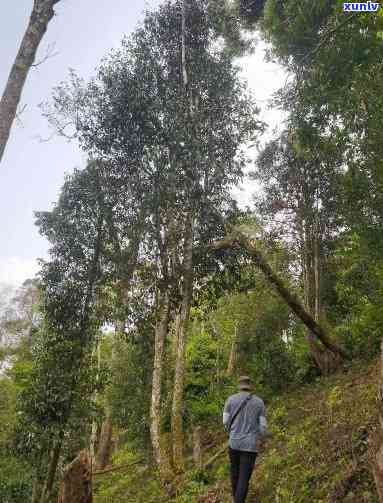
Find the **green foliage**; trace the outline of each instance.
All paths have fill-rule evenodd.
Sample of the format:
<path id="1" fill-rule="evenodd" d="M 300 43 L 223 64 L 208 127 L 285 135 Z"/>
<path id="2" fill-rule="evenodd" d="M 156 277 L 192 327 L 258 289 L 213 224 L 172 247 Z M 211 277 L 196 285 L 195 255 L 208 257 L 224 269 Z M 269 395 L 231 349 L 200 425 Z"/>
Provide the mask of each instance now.
<path id="1" fill-rule="evenodd" d="M 223 404 L 222 398 L 222 394 L 224 387 L 224 382 L 222 378 L 222 363 L 224 362 L 225 354 L 222 350 L 222 342 L 215 337 L 212 331 L 207 331 L 204 325 L 199 322 L 194 321 L 190 331 L 186 353 L 186 372 L 185 394 L 186 404 L 185 408 L 186 412 L 185 417 L 193 424 L 202 424 L 220 415 Z"/>
<path id="2" fill-rule="evenodd" d="M 21 393 L 26 388 L 30 382 L 31 376 L 32 374 L 33 362 L 31 350 L 31 340 L 25 337 L 20 339 L 18 345 L 13 349 L 11 358 L 10 359 L 10 366 L 5 373 L 10 379 L 15 387 L 16 393 Z M 37 335 L 34 332 L 34 337 Z"/>
<path id="3" fill-rule="evenodd" d="M 9 366 L 0 378 L 0 497 L 0 501 L 6 503 L 20 503 L 27 500 L 31 494 L 32 482 L 32 468 L 24 457 L 19 457 L 14 449 L 16 441 L 15 431 L 18 425 L 17 406 L 18 394 L 27 387 L 30 381 L 32 364 L 31 360 L 30 345 L 30 341 L 26 338 L 21 337 L 17 344 L 13 346 L 9 362 Z"/>
<path id="4" fill-rule="evenodd" d="M 202 495 L 206 490 L 206 486 L 204 483 L 196 481 L 191 481 L 186 484 L 186 487 L 182 494 L 174 500 L 178 503 L 190 503 L 194 501 L 198 501 L 198 497 Z"/>
<path id="5" fill-rule="evenodd" d="M 140 465 L 136 465 L 131 468 L 116 471 L 95 478 L 94 487 L 94 499 L 95 503 L 125 502 L 130 503 L 164 503 L 168 501 L 165 495 L 160 483 L 156 477 L 156 473 Z M 120 447 L 118 452 L 113 455 L 113 464 L 120 465 L 134 463 L 139 458 L 128 442 Z"/>
<path id="6" fill-rule="evenodd" d="M 0 469 L 1 473 L 0 482 L 0 501 L 3 503 L 20 503 L 29 500 L 31 494 L 32 482 L 32 478 L 30 468 L 23 463 L 19 463 L 12 458 L 12 453 L 7 451 L 6 455 L 0 452 L 1 459 L 0 460 Z"/>
<path id="7" fill-rule="evenodd" d="M 22 340 L 8 373 L 16 388 L 16 419 L 11 437 L 15 462 L 27 465 L 26 476 L 41 479 L 46 474 L 51 450 L 59 445 L 63 463 L 73 459 L 75 453 L 87 444 L 89 424 L 86 420 L 89 416 L 95 379 L 92 374 L 91 361 L 91 342 L 100 322 L 94 315 L 94 296 L 99 275 L 99 261 L 102 221 L 96 197 L 94 179 L 88 169 L 83 174 L 76 173 L 66 181 L 58 203 L 52 212 L 39 213 L 38 220 L 41 232 L 51 241 L 50 261 L 43 264 L 40 276 L 43 300 L 39 313 L 39 326 L 29 334 L 29 339 Z"/>
<path id="8" fill-rule="evenodd" d="M 25 501 L 31 493 L 32 470 L 45 472 L 51 447 L 63 439 L 62 464 L 88 443 L 91 420 L 109 411 L 124 443 L 115 455 L 114 462 L 124 464 L 148 452 L 150 395 L 153 360 L 153 330 L 159 291 L 170 291 L 171 317 L 178 311 L 185 281 L 184 222 L 194 221 L 193 269 L 196 291 L 187 338 L 184 412 L 185 426 L 220 424 L 223 401 L 234 391 L 237 374 L 249 373 L 260 396 L 272 399 L 269 416 L 274 436 L 256 471 L 257 492 L 262 501 L 294 503 L 325 500 L 341 486 L 351 463 L 358 462 L 346 498 L 361 501 L 374 492 L 367 466 L 366 434 L 375 424 L 372 370 L 355 369 L 351 386 L 345 374 L 287 394 L 288 388 L 312 381 L 315 374 L 302 327 L 240 250 L 206 252 L 205 243 L 223 236 L 235 220 L 258 244 L 288 286 L 299 294 L 313 267 L 307 260 L 317 238 L 324 267 L 320 280 L 329 321 L 336 324 L 335 334 L 351 355 L 370 359 L 378 350 L 383 331 L 383 266 L 380 252 L 383 244 L 382 95 L 382 15 L 343 17 L 340 0 L 240 0 L 233 2 L 193 0 L 185 3 L 185 28 L 182 24 L 181 2 L 164 1 L 156 12 L 148 12 L 142 25 L 102 62 L 95 77 L 86 84 L 72 72 L 70 82 L 55 89 L 50 119 L 61 132 L 63 124 L 72 123 L 81 148 L 98 159 L 66 179 L 59 201 L 51 212 L 38 212 L 38 227 L 51 242 L 50 261 L 41 265 L 42 306 L 28 300 L 38 286 L 28 282 L 18 294 L 18 315 L 1 320 L 1 334 L 30 334 L 14 348 L 0 348 L 2 360 L 9 359 L 10 367 L 0 379 L 0 501 L 9 502 Z M 251 28 L 262 16 L 261 29 L 272 45 L 270 53 L 284 64 L 292 77 L 275 102 L 290 113 L 285 132 L 267 144 L 258 159 L 255 175 L 265 193 L 256 203 L 257 216 L 239 213 L 229 190 L 240 181 L 247 166 L 246 142 L 255 142 L 264 125 L 257 119 L 258 110 L 239 77 L 232 56 L 250 48 L 240 28 Z M 148 459 L 148 469 L 111 473 L 96 482 L 96 502 L 124 501 L 157 503 L 168 500 Z M 190 470 L 175 501 L 194 502 L 206 492 L 206 486 L 228 476 L 227 461 L 211 472 Z M 169 422 L 174 356 L 172 342 L 168 336 L 163 384 L 163 422 Z M 122 323 L 118 336 L 107 335 L 101 343 L 101 363 L 96 370 L 93 344 L 102 322 Z M 313 311 L 312 293 L 306 288 L 306 305 Z M 183 44 L 186 52 L 186 68 L 180 59 Z M 33 327 L 35 314 L 40 316 L 38 331 Z M 269 233 L 263 232 L 260 220 L 264 219 Z"/>
<path id="9" fill-rule="evenodd" d="M 0 479 L 0 501 L 6 503 L 20 503 L 27 500 L 30 496 L 32 484 L 31 468 L 23 460 L 17 459 L 12 449 L 13 434 L 16 421 L 16 403 L 17 387 L 11 379 L 3 376 L 0 380 Z"/>
<path id="10" fill-rule="evenodd" d="M 9 378 L 3 377 L 0 380 L 0 448 L 4 448 L 7 443 L 9 435 L 12 430 L 15 420 L 16 388 L 13 382 Z"/>
<path id="11" fill-rule="evenodd" d="M 304 55 L 315 47 L 321 34 L 321 29 L 326 22 L 328 17 L 337 6 L 340 11 L 341 2 L 337 0 L 319 0 L 312 2 L 305 0 L 298 3 L 291 0 L 284 1 L 278 0 L 267 0 L 264 9 L 264 14 L 262 23 L 266 34 L 273 44 L 273 50 L 282 58 L 287 62 L 292 55 L 298 61 L 302 60 Z"/>
<path id="12" fill-rule="evenodd" d="M 258 279 L 257 289 L 247 293 L 223 297 L 220 301 L 218 309 L 214 316 L 221 332 L 230 343 L 236 329 L 237 335 L 237 373 L 249 373 L 253 378 L 256 387 L 260 393 L 273 393 L 285 388 L 292 381 L 294 370 L 293 356 L 290 352 L 288 341 L 288 333 L 290 329 L 290 320 L 288 307 L 272 292 L 268 289 L 262 279 Z M 228 353 L 226 353 L 226 363 L 228 360 Z"/>
<path id="13" fill-rule="evenodd" d="M 372 247 L 362 238 L 357 234 L 345 235 L 341 243 L 342 247 L 338 250 L 338 260 L 341 267 L 338 272 L 337 285 L 337 292 L 338 296 L 337 303 L 341 323 L 337 326 L 337 333 L 351 354 L 371 359 L 379 351 L 383 328 L 383 319 L 381 307 L 381 301 L 383 289 L 383 265 L 380 259 L 371 260 L 371 256 L 374 252 Z"/>
<path id="14" fill-rule="evenodd" d="M 314 193 L 320 199 L 317 208 L 321 222 L 320 227 L 325 230 L 323 244 L 326 263 L 323 269 L 322 285 L 327 317 L 336 327 L 334 333 L 351 354 L 369 358 L 377 353 L 382 329 L 381 310 L 381 260 L 379 256 L 382 245 L 382 127 L 382 77 L 383 68 L 381 31 L 383 19 L 380 11 L 377 15 L 364 14 L 347 16 L 343 12 L 343 4 L 340 0 L 306 1 L 301 2 L 268 0 L 265 5 L 262 27 L 265 36 L 272 44 L 270 53 L 281 61 L 291 75 L 290 82 L 278 94 L 275 103 L 289 114 L 287 140 L 281 145 L 270 143 L 259 160 L 259 178 L 266 186 L 266 196 L 259 207 L 273 218 L 301 212 L 307 221 L 307 212 L 302 212 L 302 202 L 296 203 L 296 193 L 301 179 L 306 180 L 306 190 L 317 184 Z M 304 252 L 299 249 L 299 239 L 294 237 L 298 259 L 303 263 Z M 296 176 L 302 168 L 307 171 L 304 177 Z M 289 162 L 291 179 L 287 175 Z M 289 221 L 287 230 L 293 231 Z M 273 225 L 277 230 L 284 227 Z"/>
<path id="15" fill-rule="evenodd" d="M 238 1 L 232 2 L 223 2 L 220 0 L 209 0 L 207 3 L 207 14 L 211 21 L 216 37 L 223 38 L 225 42 L 225 52 L 232 56 L 239 56 L 249 51 L 253 48 L 253 41 L 248 31 L 244 37 L 243 28 L 249 27 L 254 20 L 253 16 L 254 12 L 249 12 L 244 4 L 249 2 Z"/>
<path id="16" fill-rule="evenodd" d="M 106 389 L 105 398 L 111 410 L 114 423 L 121 428 L 127 428 L 124 438 L 129 440 L 131 446 L 143 449 L 149 445 L 149 421 L 150 399 L 153 352 L 151 335 L 151 330 L 146 332 L 142 330 L 140 334 L 141 341 L 135 341 L 130 338 L 124 338 L 117 336 L 109 335 L 112 356 L 107 363 L 110 375 L 110 382 Z"/>

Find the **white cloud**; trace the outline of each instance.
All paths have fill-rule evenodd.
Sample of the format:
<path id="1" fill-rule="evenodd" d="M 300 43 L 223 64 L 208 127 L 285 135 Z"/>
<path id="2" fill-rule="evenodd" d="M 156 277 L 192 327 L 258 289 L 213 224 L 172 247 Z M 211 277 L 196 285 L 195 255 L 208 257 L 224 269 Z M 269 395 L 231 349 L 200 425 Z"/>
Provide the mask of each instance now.
<path id="1" fill-rule="evenodd" d="M 35 276 L 39 269 L 38 263 L 36 259 L 29 259 L 17 257 L 0 257 L 0 283 L 8 284 L 14 286 L 18 286 L 22 284 L 26 279 L 31 278 Z"/>
<path id="2" fill-rule="evenodd" d="M 266 135 L 267 138 L 275 127 L 281 127 L 285 114 L 279 110 L 270 108 L 271 99 L 276 91 L 283 87 L 287 79 L 287 75 L 283 67 L 274 62 L 266 61 L 267 44 L 263 41 L 259 40 L 254 53 L 239 59 L 238 62 L 242 70 L 242 77 L 248 81 L 248 85 L 254 96 L 256 102 L 261 109 L 260 118 L 266 121 L 270 128 L 270 132 Z"/>
<path id="3" fill-rule="evenodd" d="M 287 75 L 283 68 L 278 64 L 266 60 L 266 54 L 267 44 L 260 40 L 258 42 L 254 53 L 236 60 L 241 69 L 241 76 L 246 80 L 256 102 L 260 109 L 260 119 L 266 122 L 268 128 L 266 132 L 260 139 L 260 147 L 264 146 L 267 141 L 275 134 L 274 131 L 282 130 L 285 117 L 283 112 L 277 109 L 271 109 L 270 104 L 275 92 L 282 87 L 286 81 Z M 260 192 L 261 188 L 259 183 L 246 177 L 243 183 L 232 190 L 232 196 L 237 200 L 239 207 L 243 209 L 248 206 L 252 207 L 254 199 Z M 258 148 L 254 148 L 248 152 L 250 158 L 256 159 L 258 152 Z M 249 166 L 247 172 L 252 171 L 252 166 Z"/>

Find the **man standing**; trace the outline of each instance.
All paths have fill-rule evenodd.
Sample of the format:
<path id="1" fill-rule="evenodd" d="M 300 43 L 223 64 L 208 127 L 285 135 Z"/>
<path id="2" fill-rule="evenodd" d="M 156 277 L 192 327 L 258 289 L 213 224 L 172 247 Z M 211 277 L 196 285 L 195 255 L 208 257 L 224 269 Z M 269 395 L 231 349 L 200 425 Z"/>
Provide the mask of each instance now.
<path id="1" fill-rule="evenodd" d="M 265 436 L 267 427 L 265 406 L 262 400 L 254 394 L 250 394 L 251 388 L 251 383 L 250 378 L 246 376 L 239 377 L 239 393 L 233 395 L 228 398 L 225 404 L 223 415 L 223 422 L 226 430 L 230 433 L 229 448 L 229 453 L 231 465 L 231 480 L 234 503 L 245 503 L 248 490 L 249 483 L 257 455 L 257 445 L 259 438 Z"/>

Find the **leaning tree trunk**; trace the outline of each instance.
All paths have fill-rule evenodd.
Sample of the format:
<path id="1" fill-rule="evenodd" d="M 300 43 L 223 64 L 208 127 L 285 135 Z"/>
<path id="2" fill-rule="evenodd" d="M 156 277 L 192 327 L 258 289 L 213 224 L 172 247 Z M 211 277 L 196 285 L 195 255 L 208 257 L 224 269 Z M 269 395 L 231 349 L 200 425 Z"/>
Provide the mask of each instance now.
<path id="1" fill-rule="evenodd" d="M 150 428 L 151 438 L 154 455 L 162 480 L 168 483 L 172 478 L 172 471 L 170 466 L 170 462 L 164 448 L 162 437 L 161 424 L 161 389 L 163 373 L 164 357 L 165 341 L 168 329 L 170 304 L 169 299 L 169 293 L 165 290 L 159 294 L 159 299 L 158 318 L 155 329 L 154 358 L 152 381 L 152 390 L 150 416 Z"/>
<path id="2" fill-rule="evenodd" d="M 173 445 L 173 464 L 176 472 L 182 472 L 184 468 L 183 452 L 184 448 L 183 421 L 183 398 L 184 384 L 185 362 L 185 351 L 187 328 L 189 320 L 193 286 L 193 223 L 191 215 L 187 215 L 187 219 L 185 227 L 184 253 L 183 268 L 182 301 L 180 315 L 180 320 L 176 336 L 176 358 L 174 380 L 172 411 L 171 425 Z"/>
<path id="3" fill-rule="evenodd" d="M 64 469 L 64 473 L 59 492 L 58 503 L 92 503 L 92 481 L 91 462 L 87 451 L 81 451 L 77 457 Z"/>
<path id="4" fill-rule="evenodd" d="M 60 0 L 34 0 L 34 4 L 28 25 L 12 68 L 4 91 L 0 103 L 0 163 L 9 137 L 11 128 L 16 115 L 22 92 L 28 73 L 32 66 L 40 43 L 54 14 L 54 5 Z"/>
<path id="5" fill-rule="evenodd" d="M 324 329 L 312 316 L 305 308 L 295 294 L 289 291 L 281 279 L 273 270 L 263 255 L 261 251 L 257 248 L 255 240 L 247 237 L 241 230 L 236 230 L 233 234 L 220 241 L 213 243 L 211 248 L 220 249 L 231 248 L 238 245 L 245 249 L 252 258 L 255 264 L 260 268 L 267 280 L 298 317 L 316 338 L 320 340 L 324 347 L 331 351 L 340 360 L 348 358 L 347 353 L 332 340 Z"/>

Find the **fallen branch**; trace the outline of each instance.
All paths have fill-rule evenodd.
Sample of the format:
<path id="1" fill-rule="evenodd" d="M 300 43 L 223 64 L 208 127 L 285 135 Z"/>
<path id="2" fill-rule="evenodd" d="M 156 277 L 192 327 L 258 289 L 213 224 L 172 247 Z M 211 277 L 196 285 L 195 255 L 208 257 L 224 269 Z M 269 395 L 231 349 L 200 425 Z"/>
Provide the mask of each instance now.
<path id="1" fill-rule="evenodd" d="M 203 465 L 203 469 L 207 469 L 209 467 L 220 457 L 227 451 L 227 443 L 225 443 L 225 445 L 215 454 L 206 462 Z"/>
<path id="2" fill-rule="evenodd" d="M 92 471 L 92 476 L 100 475 L 111 472 L 123 469 L 134 466 L 143 462 L 142 458 L 140 460 L 130 463 L 113 466 L 106 468 L 102 470 L 97 470 L 93 472 Z"/>

